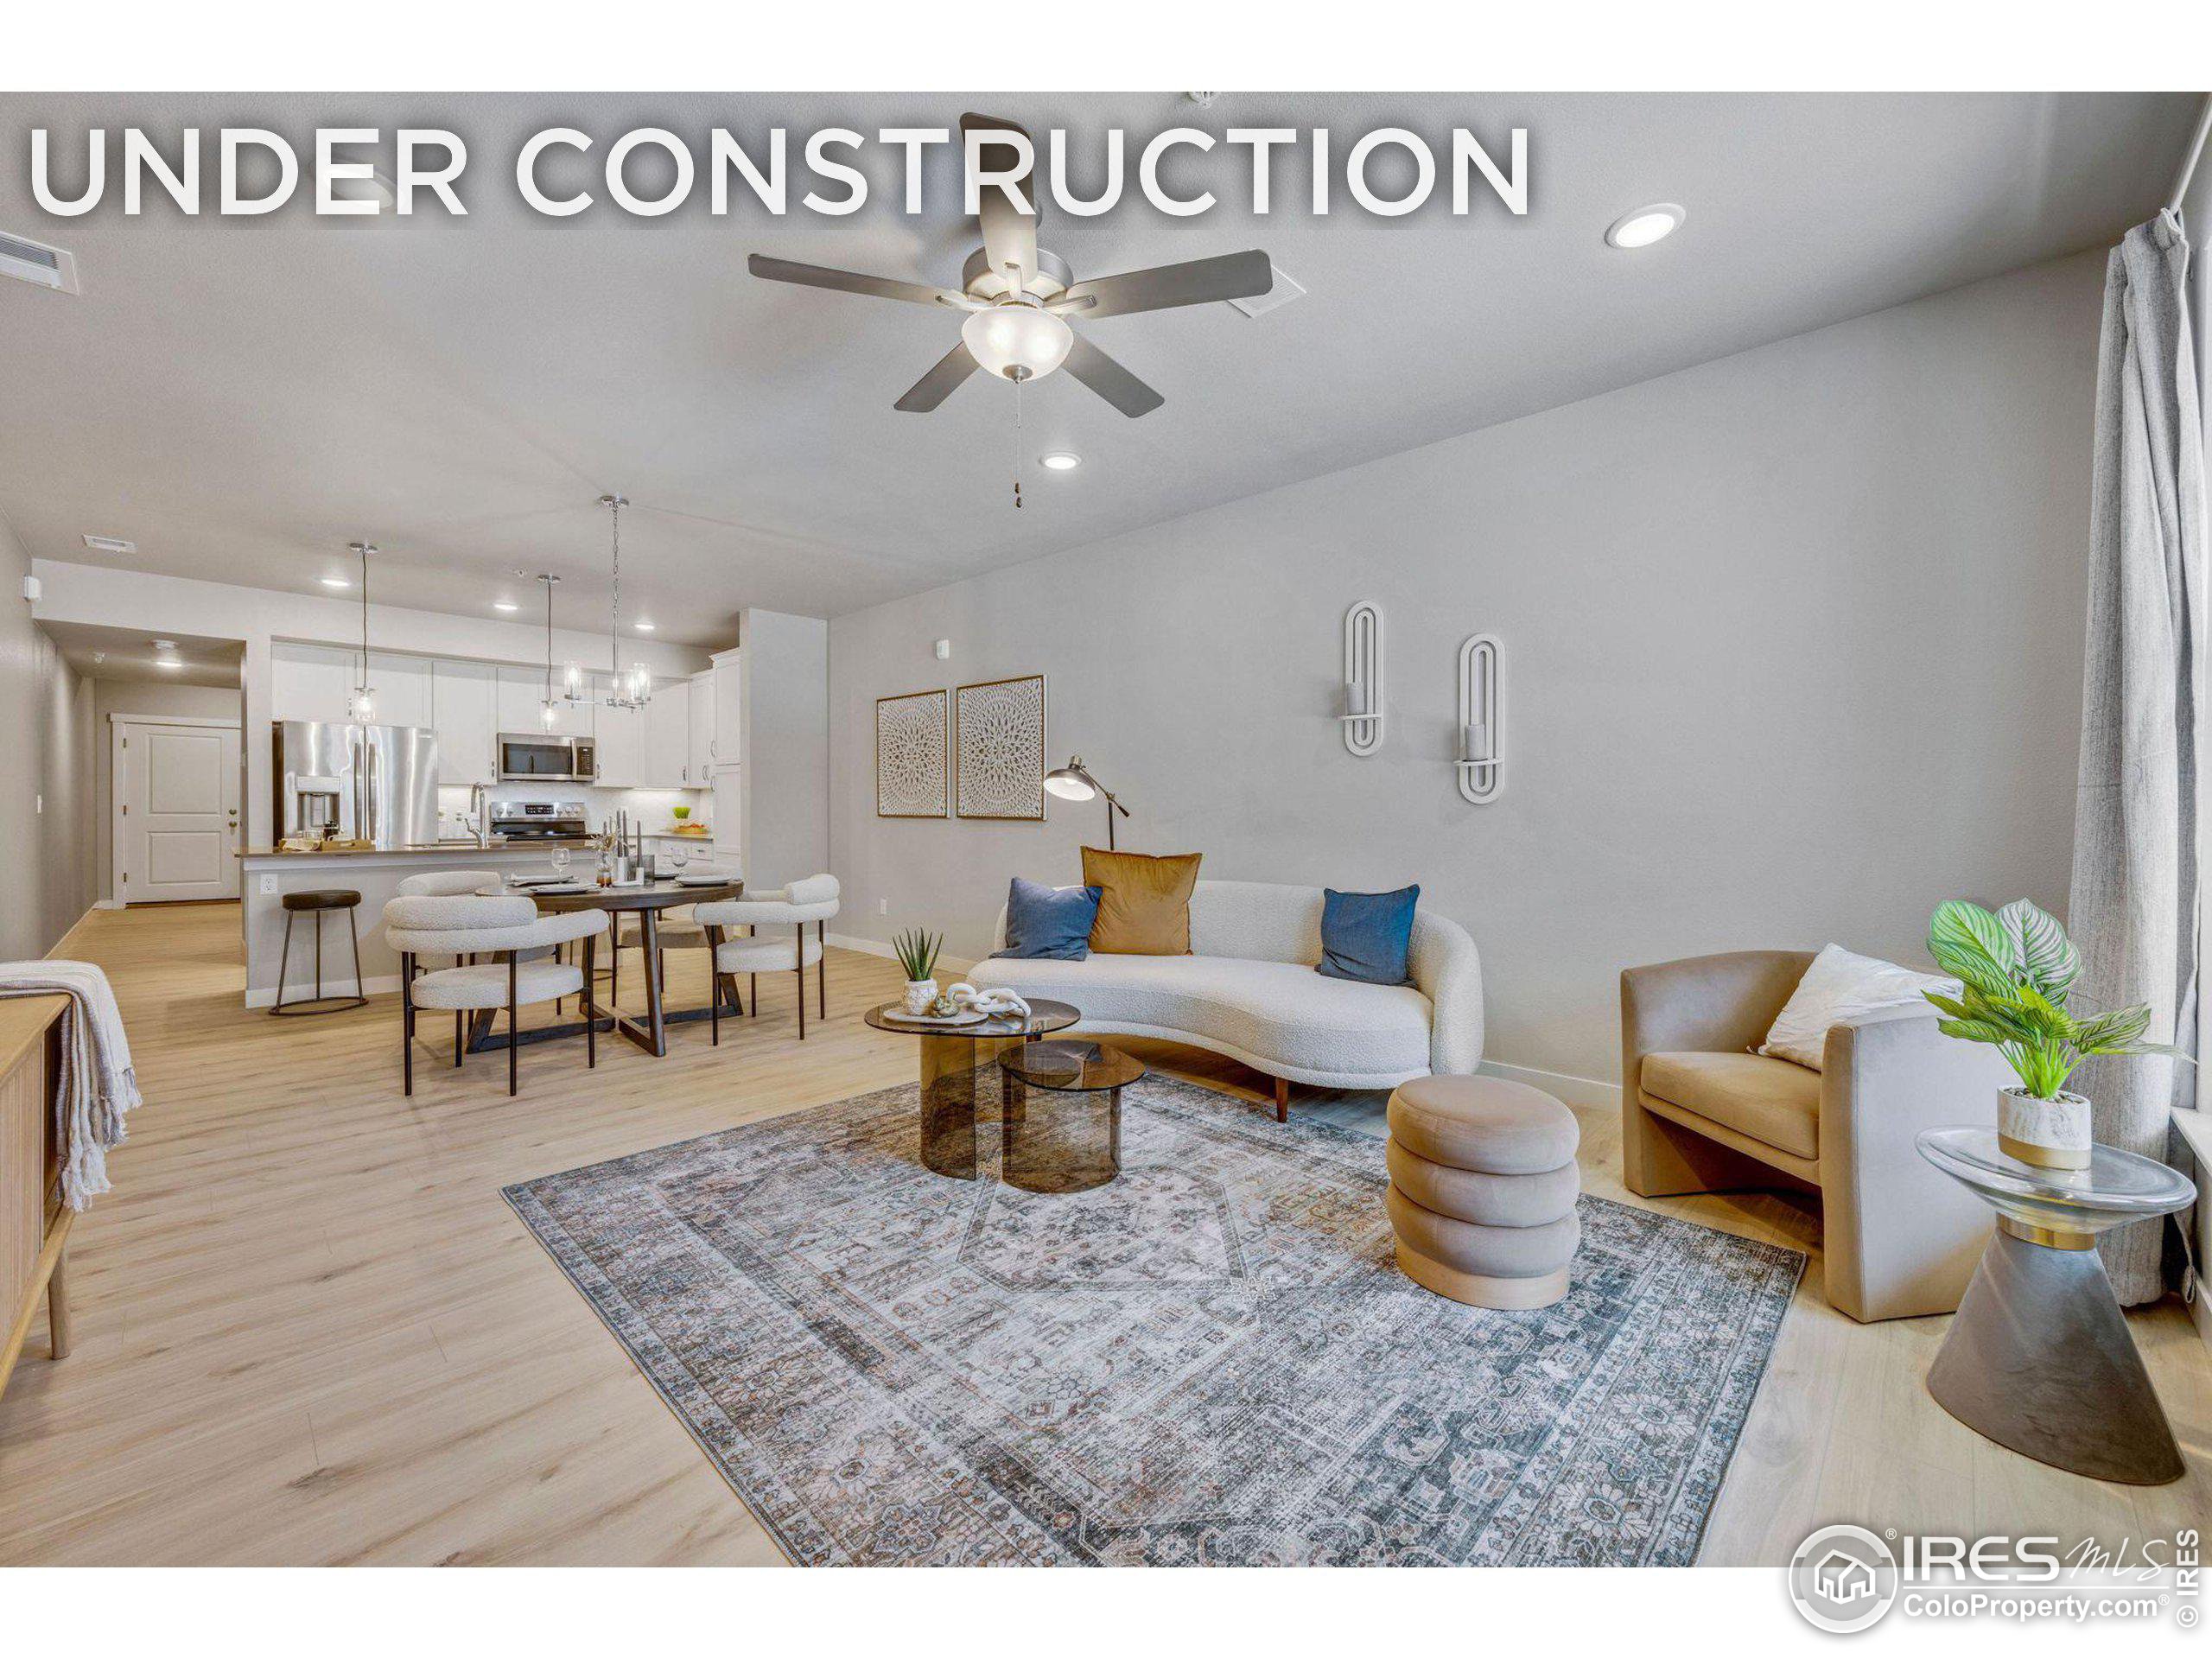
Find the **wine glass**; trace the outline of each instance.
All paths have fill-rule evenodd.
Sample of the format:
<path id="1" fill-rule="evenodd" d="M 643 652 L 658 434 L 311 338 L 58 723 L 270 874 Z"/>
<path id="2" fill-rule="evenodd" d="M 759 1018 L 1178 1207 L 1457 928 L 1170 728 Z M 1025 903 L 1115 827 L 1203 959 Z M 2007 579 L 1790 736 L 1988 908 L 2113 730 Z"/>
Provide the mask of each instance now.
<path id="1" fill-rule="evenodd" d="M 550 858 L 556 877 L 564 882 L 567 879 L 571 861 L 571 850 L 565 845 L 556 845 L 550 850 Z"/>
<path id="2" fill-rule="evenodd" d="M 674 876 L 680 877 L 689 861 L 689 850 L 678 842 L 671 841 L 664 844 L 661 855 L 669 866 Z"/>

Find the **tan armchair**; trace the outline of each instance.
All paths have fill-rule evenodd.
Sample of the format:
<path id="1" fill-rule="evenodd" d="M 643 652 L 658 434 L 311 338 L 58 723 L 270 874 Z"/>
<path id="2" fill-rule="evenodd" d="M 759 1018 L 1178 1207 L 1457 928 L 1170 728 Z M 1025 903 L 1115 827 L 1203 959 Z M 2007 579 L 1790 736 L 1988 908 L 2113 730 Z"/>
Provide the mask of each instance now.
<path id="1" fill-rule="evenodd" d="M 1914 1139 L 1923 1128 L 1994 1122 L 1996 1090 L 2012 1076 L 1995 1050 L 1942 1037 L 1933 1009 L 1903 1008 L 1869 1014 L 1828 1030 L 1821 1072 L 1754 1053 L 1813 957 L 1811 951 L 1737 951 L 1626 969 L 1622 976 L 1624 1178 L 1630 1191 L 1647 1197 L 1781 1185 L 1821 1193 L 1826 1294 L 1832 1305 L 1861 1322 L 1945 1313 L 1955 1309 L 1991 1230 L 1988 1207 L 1917 1155 Z"/>

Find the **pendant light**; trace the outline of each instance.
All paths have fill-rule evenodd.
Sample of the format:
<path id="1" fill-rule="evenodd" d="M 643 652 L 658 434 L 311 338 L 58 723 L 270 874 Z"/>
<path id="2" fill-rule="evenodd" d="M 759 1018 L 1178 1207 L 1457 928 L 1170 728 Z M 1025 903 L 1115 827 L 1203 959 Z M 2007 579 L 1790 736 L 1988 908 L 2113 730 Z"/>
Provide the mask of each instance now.
<path id="1" fill-rule="evenodd" d="M 374 692 L 369 682 L 369 556 L 378 550 L 373 544 L 356 541 L 349 544 L 349 550 L 358 556 L 360 565 L 361 635 L 360 674 L 349 700 L 349 717 L 354 723 L 365 725 L 372 721 L 374 714 Z"/>
<path id="2" fill-rule="evenodd" d="M 540 712 L 541 725 L 550 731 L 559 719 L 560 702 L 554 695 L 553 639 L 553 588 L 561 577 L 551 573 L 542 573 L 536 578 L 544 586 L 545 596 L 546 639 L 544 687 Z M 573 674 L 574 669 L 571 664 L 569 671 Z"/>
<path id="3" fill-rule="evenodd" d="M 601 496 L 599 505 L 610 509 L 612 539 L 612 598 L 609 639 L 609 692 L 603 701 L 607 708 L 628 710 L 643 709 L 650 701 L 652 688 L 650 672 L 645 664 L 634 661 L 626 673 L 620 667 L 620 512 L 630 502 L 618 493 Z"/>

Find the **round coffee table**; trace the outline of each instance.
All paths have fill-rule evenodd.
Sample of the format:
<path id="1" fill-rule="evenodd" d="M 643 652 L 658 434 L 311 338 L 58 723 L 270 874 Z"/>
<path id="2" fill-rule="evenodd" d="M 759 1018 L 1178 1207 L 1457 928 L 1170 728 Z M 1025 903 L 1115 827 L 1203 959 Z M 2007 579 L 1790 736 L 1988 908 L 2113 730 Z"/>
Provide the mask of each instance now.
<path id="1" fill-rule="evenodd" d="M 1028 1016 L 1001 1015 L 959 1026 L 913 1023 L 889 1017 L 904 1010 L 897 1001 L 869 1009 L 863 1018 L 870 1027 L 919 1038 L 920 1150 L 922 1163 L 934 1173 L 964 1180 L 977 1179 L 976 1125 L 978 1118 L 977 1071 L 1007 1048 L 1075 1025 L 1080 1018 L 1079 1010 L 1067 1003 L 1041 998 L 1031 1000 Z"/>
<path id="2" fill-rule="evenodd" d="M 1001 1180 L 1033 1193 L 1067 1193 L 1090 1190 L 1115 1180 L 1120 1171 L 1121 1090 L 1147 1075 L 1144 1065 L 1119 1051 L 1088 1041 L 1032 1042 L 1001 1054 L 998 1061 L 1003 1084 Z M 1030 1099 L 1032 1090 L 1047 1091 L 1048 1099 Z"/>
<path id="3" fill-rule="evenodd" d="M 2196 1196 L 2193 1182 L 2160 1162 L 2101 1144 L 2085 1170 L 2044 1169 L 2019 1162 L 2001 1152 L 1993 1128 L 1948 1128 L 1923 1131 L 1916 1141 L 1922 1156 L 1988 1203 L 1997 1212 L 1996 1228 L 1928 1376 L 1929 1392 L 1953 1415 L 1992 1440 L 2047 1464 L 2094 1478 L 2147 1484 L 2177 1480 L 2185 1471 L 2174 1436 L 2121 1314 L 2094 1243 L 2103 1230 L 2185 1208 Z"/>

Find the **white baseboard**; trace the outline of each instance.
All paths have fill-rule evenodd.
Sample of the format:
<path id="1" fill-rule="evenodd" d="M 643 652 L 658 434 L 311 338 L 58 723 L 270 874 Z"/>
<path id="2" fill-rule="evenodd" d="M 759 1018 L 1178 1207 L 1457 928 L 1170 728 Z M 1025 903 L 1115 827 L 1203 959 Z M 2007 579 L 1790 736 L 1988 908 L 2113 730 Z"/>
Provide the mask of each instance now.
<path id="1" fill-rule="evenodd" d="M 112 898 L 104 898 L 96 901 L 92 908 L 99 910 L 118 910 L 125 908 L 124 901 Z"/>
<path id="2" fill-rule="evenodd" d="M 397 994 L 401 989 L 402 977 L 397 974 L 368 977 L 363 983 L 361 994 L 369 996 Z M 248 988 L 245 997 L 245 1006 L 250 1009 L 267 1008 L 274 1005 L 276 993 L 274 988 Z M 342 997 L 353 995 L 353 982 L 350 976 L 327 976 L 323 985 L 327 995 Z M 287 1000 L 304 1000 L 311 995 L 314 988 L 312 982 L 303 986 L 294 982 L 286 987 Z"/>
<path id="3" fill-rule="evenodd" d="M 826 936 L 829 945 L 895 961 L 897 953 L 887 942 L 859 937 L 832 933 Z M 972 970 L 976 962 L 970 960 L 948 957 L 940 958 L 938 976 L 942 979 L 945 974 L 963 975 Z"/>
<path id="4" fill-rule="evenodd" d="M 1621 1089 L 1618 1084 L 1485 1059 L 1478 1067 L 1479 1073 L 1522 1083 L 1538 1089 L 1573 1107 L 1599 1110 L 1618 1110 L 1621 1102 Z"/>

